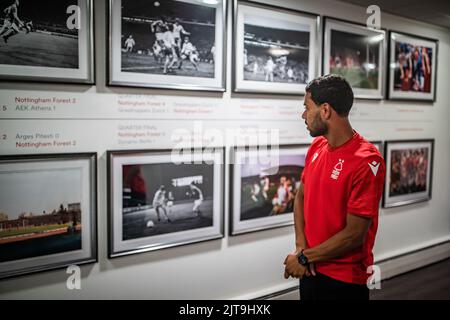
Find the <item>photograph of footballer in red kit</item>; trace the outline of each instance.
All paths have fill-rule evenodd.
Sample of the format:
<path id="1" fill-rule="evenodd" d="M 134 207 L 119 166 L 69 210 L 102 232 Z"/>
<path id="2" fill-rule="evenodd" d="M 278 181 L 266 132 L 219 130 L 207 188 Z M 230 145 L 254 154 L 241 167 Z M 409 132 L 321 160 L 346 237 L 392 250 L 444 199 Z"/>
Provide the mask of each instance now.
<path id="1" fill-rule="evenodd" d="M 391 45 L 390 52 L 390 68 L 389 97 L 393 99 L 410 99 L 433 100 L 435 92 L 437 41 L 418 38 L 397 33 L 391 31 L 390 44 Z"/>
<path id="2" fill-rule="evenodd" d="M 433 140 L 426 140 L 422 141 L 386 142 L 386 153 L 388 173 L 386 177 L 385 198 L 383 202 L 385 207 L 397 206 L 416 202 L 429 200 L 431 197 L 431 176 L 432 168 Z"/>

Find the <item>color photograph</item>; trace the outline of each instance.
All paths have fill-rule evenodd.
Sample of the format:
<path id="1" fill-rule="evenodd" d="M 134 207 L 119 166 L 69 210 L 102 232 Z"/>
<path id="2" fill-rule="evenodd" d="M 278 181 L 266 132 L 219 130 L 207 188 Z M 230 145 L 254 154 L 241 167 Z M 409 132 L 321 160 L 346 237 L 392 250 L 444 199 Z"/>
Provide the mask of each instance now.
<path id="1" fill-rule="evenodd" d="M 386 186 L 384 204 L 385 207 L 397 206 L 421 201 L 425 201 L 431 198 L 431 180 L 432 166 L 433 140 L 424 141 L 386 142 L 387 167 L 388 171 L 386 182 Z"/>
<path id="2" fill-rule="evenodd" d="M 27 160 L 23 157 L 0 157 L 0 276 L 7 276 L 54 268 L 66 265 L 71 262 L 86 263 L 96 260 L 96 199 L 94 191 L 95 181 L 94 177 L 96 156 L 92 154 L 30 156 Z"/>
<path id="3" fill-rule="evenodd" d="M 333 19 L 327 17 L 325 20 L 324 45 L 323 66 L 323 73 L 327 74 L 331 73 L 343 76 L 353 88 L 355 98 L 372 99 L 380 99 L 384 98 L 385 60 L 385 31 L 381 30 L 368 28 L 365 26 L 348 22 Z"/>
<path id="4" fill-rule="evenodd" d="M 435 97 L 436 65 L 438 40 L 429 39 L 406 35 L 400 33 L 390 32 L 390 66 L 389 99 L 417 100 L 434 101 Z"/>
<path id="5" fill-rule="evenodd" d="M 300 177 L 304 168 L 307 146 L 280 146 L 280 149 L 255 151 L 235 149 L 234 153 L 232 203 L 233 212 L 232 217 L 232 234 L 235 234 L 287 225 L 293 223 L 293 216 L 294 200 L 301 183 Z"/>

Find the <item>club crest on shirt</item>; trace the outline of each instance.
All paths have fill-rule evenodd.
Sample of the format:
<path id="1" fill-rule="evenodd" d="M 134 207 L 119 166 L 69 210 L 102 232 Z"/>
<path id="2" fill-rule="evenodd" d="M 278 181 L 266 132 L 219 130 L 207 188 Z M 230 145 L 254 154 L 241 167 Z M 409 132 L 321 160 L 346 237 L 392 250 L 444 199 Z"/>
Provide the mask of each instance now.
<path id="1" fill-rule="evenodd" d="M 335 165 L 331 174 L 331 178 L 335 180 L 338 180 L 339 175 L 343 168 L 344 159 L 339 159 L 338 163 Z"/>

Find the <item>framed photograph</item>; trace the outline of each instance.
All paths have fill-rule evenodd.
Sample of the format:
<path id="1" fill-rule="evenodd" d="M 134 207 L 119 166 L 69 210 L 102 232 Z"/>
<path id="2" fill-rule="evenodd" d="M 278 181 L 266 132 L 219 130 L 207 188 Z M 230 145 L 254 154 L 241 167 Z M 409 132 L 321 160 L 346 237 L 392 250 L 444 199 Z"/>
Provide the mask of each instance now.
<path id="1" fill-rule="evenodd" d="M 233 88 L 235 92 L 244 92 L 267 93 L 300 95 L 305 93 L 305 89 L 307 82 L 317 75 L 318 33 L 319 17 L 316 15 L 270 6 L 241 1 L 234 1 L 234 31 L 233 52 L 234 70 Z"/>
<path id="2" fill-rule="evenodd" d="M 431 199 L 432 191 L 432 176 L 434 139 L 429 140 L 395 141 L 389 141 L 385 142 L 385 155 L 387 170 L 383 202 L 383 208 L 394 207 L 424 201 Z"/>
<path id="3" fill-rule="evenodd" d="M 438 40 L 429 39 L 412 35 L 390 31 L 389 56 L 389 71 L 388 94 L 389 99 L 410 100 L 435 101 L 436 94 L 437 62 Z"/>
<path id="4" fill-rule="evenodd" d="M 325 17 L 323 53 L 323 74 L 339 74 L 346 78 L 353 89 L 355 98 L 370 99 L 382 99 L 384 96 L 384 74 L 385 66 L 386 46 L 385 31 L 376 29 L 367 28 L 366 26 Z"/>
<path id="5" fill-rule="evenodd" d="M 110 0 L 110 56 L 109 85 L 191 90 L 218 91 L 225 91 L 225 84 L 226 23 L 226 0 L 205 1 L 201 0 L 170 0 L 158 1 L 136 0 Z"/>
<path id="6" fill-rule="evenodd" d="M 240 147 L 234 148 L 232 156 L 233 166 L 231 184 L 231 223 L 230 234 L 234 235 L 266 229 L 290 225 L 294 223 L 293 214 L 294 199 L 301 182 L 301 176 L 305 163 L 305 158 L 309 145 L 285 145 L 278 148 Z"/>
<path id="7" fill-rule="evenodd" d="M 177 155 L 171 150 L 108 151 L 109 190 L 109 257 L 114 257 L 160 249 L 223 237 L 223 190 L 224 148 L 209 150 L 197 150 Z"/>
<path id="8" fill-rule="evenodd" d="M 8 0 L 1 3 L 0 9 L 3 14 L 0 24 L 0 79 L 15 80 L 94 84 L 93 50 L 93 15 L 92 11 L 93 1 L 89 0 Z"/>
<path id="9" fill-rule="evenodd" d="M 97 153 L 82 153 L 80 154 L 61 154 L 6 156 L 0 156 L 0 278 L 64 267 L 71 265 L 78 265 L 97 261 L 96 159 Z"/>

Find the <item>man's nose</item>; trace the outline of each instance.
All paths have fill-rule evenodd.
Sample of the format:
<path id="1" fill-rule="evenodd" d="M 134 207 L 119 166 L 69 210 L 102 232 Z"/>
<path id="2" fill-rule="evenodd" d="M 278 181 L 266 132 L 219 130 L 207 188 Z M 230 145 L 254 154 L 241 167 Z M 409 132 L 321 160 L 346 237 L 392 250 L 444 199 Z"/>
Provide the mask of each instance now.
<path id="1" fill-rule="evenodd" d="M 301 116 L 303 120 L 304 118 L 306 121 L 306 111 L 307 110 L 303 111 Z"/>

